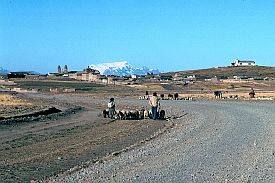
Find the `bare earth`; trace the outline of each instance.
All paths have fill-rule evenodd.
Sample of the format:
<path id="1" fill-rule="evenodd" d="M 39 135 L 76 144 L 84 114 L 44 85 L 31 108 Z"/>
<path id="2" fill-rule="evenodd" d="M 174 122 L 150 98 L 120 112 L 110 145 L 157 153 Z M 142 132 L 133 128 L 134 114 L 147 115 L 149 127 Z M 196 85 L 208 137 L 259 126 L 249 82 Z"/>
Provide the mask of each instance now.
<path id="1" fill-rule="evenodd" d="M 274 118 L 275 80 L 269 81 L 237 83 L 217 83 L 197 82 L 189 86 L 165 83 L 122 86 L 106 86 L 85 82 L 32 81 L 20 80 L 22 87 L 38 89 L 44 93 L 8 94 L 0 94 L 0 182 L 28 182 L 32 181 L 81 182 L 178 182 L 229 182 L 274 182 Z M 105 108 L 111 94 L 115 98 L 117 109 L 136 109 L 149 106 L 147 100 L 138 100 L 138 97 L 144 95 L 145 90 L 165 95 L 179 93 L 179 97 L 187 98 L 191 97 L 198 101 L 173 100 L 161 101 L 162 106 L 170 120 L 154 122 L 150 120 L 113 120 L 102 118 L 101 111 Z M 61 91 L 65 88 L 76 87 L 79 92 L 73 93 L 49 93 L 49 88 L 53 85 Z M 214 99 L 213 90 L 221 90 L 224 94 L 224 99 Z M 252 86 L 256 92 L 256 99 L 249 99 L 248 93 Z M 48 115 L 49 109 L 57 109 Z M 272 98 L 273 101 L 260 101 Z M 238 99 L 230 98 L 237 95 Z"/>
<path id="2" fill-rule="evenodd" d="M 134 121 L 115 121 L 101 117 L 101 112 L 105 107 L 108 99 L 104 99 L 98 100 L 88 96 L 49 95 L 39 94 L 28 94 L 20 97 L 31 103 L 26 105 L 25 109 L 31 106 L 36 109 L 45 106 L 55 106 L 64 111 L 82 106 L 81 109 L 68 113 L 54 114 L 49 117 L 42 117 L 31 119 L 25 119 L 27 122 L 6 123 L 2 123 L 0 127 L 0 157 L 0 182 L 29 182 L 32 180 L 43 180 L 61 173 L 73 168 L 81 167 L 100 160 L 103 157 L 117 154 L 132 146 L 143 142 L 152 138 L 162 131 L 169 127 L 171 124 L 164 121 L 153 122 L 149 120 Z M 117 107 L 137 107 L 133 104 L 129 104 L 125 101 L 121 102 L 117 98 Z M 26 111 L 17 109 L 23 114 Z"/>

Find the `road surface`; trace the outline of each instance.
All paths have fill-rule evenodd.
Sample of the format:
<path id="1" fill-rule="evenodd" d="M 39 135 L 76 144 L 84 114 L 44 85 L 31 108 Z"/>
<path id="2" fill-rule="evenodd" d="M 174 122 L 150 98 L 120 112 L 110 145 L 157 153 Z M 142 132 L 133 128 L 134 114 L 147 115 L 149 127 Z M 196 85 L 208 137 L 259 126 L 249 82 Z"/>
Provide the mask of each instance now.
<path id="1" fill-rule="evenodd" d="M 161 135 L 161 136 L 148 142 L 144 145 L 83 169 L 70 175 L 52 180 L 52 182 L 248 182 L 275 182 L 275 102 L 244 102 L 222 101 L 162 101 L 162 106 L 171 115 L 175 117 L 182 116 L 178 119 L 173 119 L 175 126 L 171 131 Z"/>

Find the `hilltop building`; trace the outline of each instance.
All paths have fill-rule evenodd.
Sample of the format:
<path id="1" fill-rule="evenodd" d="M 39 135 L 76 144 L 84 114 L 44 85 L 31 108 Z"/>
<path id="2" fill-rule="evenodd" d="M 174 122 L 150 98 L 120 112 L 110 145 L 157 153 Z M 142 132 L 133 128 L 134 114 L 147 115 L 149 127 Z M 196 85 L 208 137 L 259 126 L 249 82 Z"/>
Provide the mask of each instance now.
<path id="1" fill-rule="evenodd" d="M 236 58 L 232 64 L 231 62 L 231 66 L 255 66 L 256 64 L 256 62 L 254 61 L 242 61 L 237 59 Z"/>

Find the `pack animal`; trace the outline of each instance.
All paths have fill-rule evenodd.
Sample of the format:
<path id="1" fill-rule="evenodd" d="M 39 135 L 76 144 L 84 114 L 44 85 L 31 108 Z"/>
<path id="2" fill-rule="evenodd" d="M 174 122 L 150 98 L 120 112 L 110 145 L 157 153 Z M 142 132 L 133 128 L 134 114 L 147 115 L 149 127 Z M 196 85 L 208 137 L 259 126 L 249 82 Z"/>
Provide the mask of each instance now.
<path id="1" fill-rule="evenodd" d="M 222 92 L 220 91 L 214 91 L 214 94 L 215 98 L 222 98 Z"/>
<path id="2" fill-rule="evenodd" d="M 178 100 L 179 94 L 177 93 L 174 94 L 174 99 L 177 100 Z"/>

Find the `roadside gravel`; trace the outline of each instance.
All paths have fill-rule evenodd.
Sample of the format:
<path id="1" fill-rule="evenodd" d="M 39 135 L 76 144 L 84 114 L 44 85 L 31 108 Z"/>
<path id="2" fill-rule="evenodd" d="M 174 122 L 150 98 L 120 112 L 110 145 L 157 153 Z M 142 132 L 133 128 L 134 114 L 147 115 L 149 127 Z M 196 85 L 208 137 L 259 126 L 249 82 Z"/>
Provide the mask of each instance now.
<path id="1" fill-rule="evenodd" d="M 172 119 L 176 126 L 170 132 L 148 142 L 143 146 L 97 163 L 65 177 L 59 177 L 49 182 L 275 182 L 275 103 L 261 102 L 242 102 L 208 101 L 163 101 L 162 105 L 168 112 L 170 116 L 183 116 L 178 119 Z"/>

